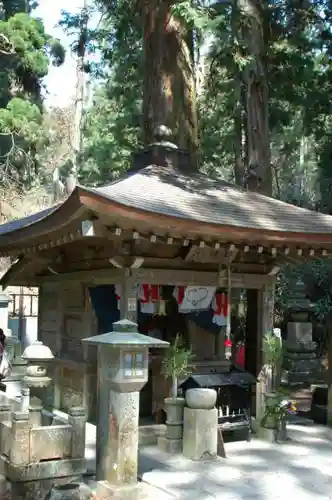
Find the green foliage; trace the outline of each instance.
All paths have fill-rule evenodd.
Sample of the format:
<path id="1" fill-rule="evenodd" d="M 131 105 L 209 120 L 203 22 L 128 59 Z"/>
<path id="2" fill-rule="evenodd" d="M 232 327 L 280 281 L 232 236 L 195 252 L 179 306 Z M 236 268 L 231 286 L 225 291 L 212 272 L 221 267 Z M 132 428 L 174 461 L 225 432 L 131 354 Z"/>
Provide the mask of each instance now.
<path id="1" fill-rule="evenodd" d="M 174 341 L 166 350 L 165 356 L 163 360 L 163 366 L 162 371 L 166 379 L 167 378 L 177 378 L 189 376 L 192 372 L 193 367 L 192 362 L 194 358 L 192 352 L 184 345 L 183 340 L 180 334 L 177 334 Z"/>
<path id="2" fill-rule="evenodd" d="M 44 174 L 40 175 L 37 154 L 38 150 L 43 144 L 46 138 L 46 131 L 43 126 L 43 112 L 41 92 L 41 79 L 47 75 L 49 64 L 60 65 L 64 59 L 64 50 L 59 41 L 49 36 L 45 31 L 44 26 L 41 20 L 33 18 L 30 14 L 32 6 L 30 2 L 19 1 L 15 2 L 9 2 L 3 1 L 4 16 L 0 20 L 0 32 L 2 36 L 0 47 L 0 165 L 0 185 L 14 184 L 20 189 L 34 186 L 44 180 Z"/>
<path id="3" fill-rule="evenodd" d="M 89 44 L 100 51 L 102 58 L 101 64 L 93 67 L 93 73 L 98 77 L 92 102 L 85 112 L 84 139 L 81 166 L 79 174 L 80 182 L 91 185 L 98 185 L 112 181 L 131 166 L 132 153 L 141 147 L 141 118 L 142 96 L 143 66 L 143 55 L 141 39 L 142 35 L 139 22 L 132 14 L 132 9 L 126 1 L 118 1 L 116 5 L 110 4 L 99 24 L 98 30 L 90 30 L 88 36 Z M 69 24 L 71 30 L 73 25 Z"/>
<path id="4" fill-rule="evenodd" d="M 276 368 L 280 362 L 282 355 L 282 348 L 280 340 L 273 332 L 267 332 L 263 338 L 263 346 L 264 360 L 266 364 L 270 365 L 274 368 Z"/>
<path id="5" fill-rule="evenodd" d="M 2 133 L 25 137 L 23 138 L 29 142 L 37 142 L 40 135 L 40 128 L 42 125 L 42 116 L 40 108 L 34 104 L 21 98 L 15 97 L 8 104 L 6 108 L 0 108 L 0 127 Z"/>
<path id="6" fill-rule="evenodd" d="M 291 400 L 287 399 L 285 393 L 282 391 L 277 391 L 273 396 L 273 400 L 267 402 L 264 415 L 260 423 L 261 426 L 264 427 L 268 426 L 268 422 L 273 423 L 273 428 L 280 425 L 287 415 L 291 414 L 295 414 L 297 410 L 295 402 Z"/>

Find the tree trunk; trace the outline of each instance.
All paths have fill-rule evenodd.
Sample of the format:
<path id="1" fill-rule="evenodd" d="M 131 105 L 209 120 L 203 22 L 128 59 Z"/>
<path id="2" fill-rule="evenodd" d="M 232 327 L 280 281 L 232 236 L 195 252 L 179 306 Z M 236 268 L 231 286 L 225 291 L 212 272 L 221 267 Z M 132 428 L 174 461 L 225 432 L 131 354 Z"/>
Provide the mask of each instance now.
<path id="1" fill-rule="evenodd" d="M 173 131 L 175 141 L 180 148 L 187 149 L 192 156 L 193 165 L 196 166 L 197 161 L 198 141 L 196 105 L 196 90 L 192 46 L 192 34 L 187 32 L 181 22 L 171 14 L 171 7 L 175 0 L 150 0 L 141 4 L 144 29 L 144 78 L 143 101 L 143 139 L 146 146 L 154 142 L 154 129 L 160 125 L 165 125 Z"/>
<path id="2" fill-rule="evenodd" d="M 234 160 L 235 162 L 234 171 L 235 185 L 243 186 L 244 181 L 244 177 L 245 169 L 244 171 L 243 144 L 243 118 L 242 97 L 242 93 L 241 84 L 238 78 L 236 82 L 236 101 L 234 113 Z"/>
<path id="3" fill-rule="evenodd" d="M 178 394 L 178 380 L 176 376 L 173 376 L 172 379 L 172 398 L 176 398 Z"/>
<path id="4" fill-rule="evenodd" d="M 235 5 L 237 18 L 236 27 L 237 37 L 240 43 L 242 54 L 246 61 L 244 67 L 240 69 L 244 87 L 245 100 L 244 104 L 245 112 L 245 124 L 248 156 L 247 161 L 249 168 L 247 175 L 256 177 L 256 183 L 248 187 L 267 195 L 272 196 L 272 179 L 268 111 L 268 86 L 266 66 L 265 21 L 264 0 L 236 0 Z"/>
<path id="5" fill-rule="evenodd" d="M 86 87 L 85 59 L 86 53 L 87 33 L 89 16 L 87 9 L 88 5 L 87 0 L 84 0 L 84 4 L 80 16 L 80 28 L 78 42 L 76 68 L 76 87 L 75 92 L 74 115 L 73 137 L 71 142 L 72 150 L 72 167 L 66 182 L 66 190 L 69 195 L 72 192 L 76 185 L 78 173 L 79 174 L 82 149 L 82 138 L 83 118 L 85 101 Z"/>

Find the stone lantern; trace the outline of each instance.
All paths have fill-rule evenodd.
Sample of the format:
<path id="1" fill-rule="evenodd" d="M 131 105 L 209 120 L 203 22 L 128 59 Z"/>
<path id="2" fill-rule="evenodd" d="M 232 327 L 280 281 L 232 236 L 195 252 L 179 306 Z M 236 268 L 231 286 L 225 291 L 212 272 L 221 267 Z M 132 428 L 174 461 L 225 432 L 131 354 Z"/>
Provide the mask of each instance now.
<path id="1" fill-rule="evenodd" d="M 136 499 L 138 494 L 137 471 L 138 459 L 139 392 L 148 380 L 148 348 L 168 347 L 169 343 L 137 332 L 137 324 L 128 320 L 121 320 L 113 324 L 114 331 L 82 340 L 89 345 L 95 345 L 98 349 L 98 385 L 99 411 L 104 414 L 98 415 L 97 432 L 97 467 L 96 474 L 98 482 L 97 495 L 101 500 L 115 497 L 120 499 L 124 498 L 130 500 Z M 103 391 L 103 399 L 100 393 L 101 386 L 109 391 Z"/>
<path id="2" fill-rule="evenodd" d="M 9 313 L 8 306 L 9 308 L 10 297 L 4 293 L 0 293 L 0 327 L 3 331 L 6 337 L 6 345 L 9 356 L 12 361 L 15 356 L 16 345 L 19 344 L 18 339 L 13 336 L 12 330 L 8 328 L 8 323 Z"/>
<path id="3" fill-rule="evenodd" d="M 10 297 L 6 294 L 2 292 L 1 294 L 0 292 L 0 328 L 2 328 L 5 334 L 6 335 L 7 335 L 8 325 L 8 317 L 9 315 L 8 310 L 8 306 L 10 301 Z"/>
<path id="4" fill-rule="evenodd" d="M 49 387 L 52 382 L 52 378 L 47 375 L 47 366 L 54 358 L 54 356 L 49 348 L 39 341 L 36 341 L 25 349 L 22 355 L 22 359 L 28 362 L 26 373 L 23 379 L 23 383 L 21 403 L 21 411 L 29 411 L 32 425 L 37 426 L 41 426 L 42 408 L 43 408 L 41 394 L 42 391 Z"/>

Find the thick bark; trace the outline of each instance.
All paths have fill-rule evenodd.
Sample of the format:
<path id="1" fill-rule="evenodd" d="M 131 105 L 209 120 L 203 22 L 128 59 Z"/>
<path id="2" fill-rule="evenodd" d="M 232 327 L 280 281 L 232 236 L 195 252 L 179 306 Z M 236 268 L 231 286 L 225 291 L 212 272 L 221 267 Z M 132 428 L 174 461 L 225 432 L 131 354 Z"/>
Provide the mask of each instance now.
<path id="1" fill-rule="evenodd" d="M 268 86 L 266 66 L 266 49 L 264 31 L 265 14 L 263 0 L 236 0 L 237 20 L 237 36 L 241 44 L 243 55 L 247 60 L 242 70 L 242 75 L 245 97 L 244 103 L 246 119 L 245 127 L 248 153 L 247 163 L 249 168 L 248 174 L 256 178 L 256 182 L 249 187 L 269 196 L 272 196 L 272 179 L 270 145 L 268 110 Z"/>
<path id="2" fill-rule="evenodd" d="M 81 12 L 80 29 L 77 50 L 76 73 L 76 84 L 74 110 L 74 120 L 72 140 L 72 167 L 66 182 L 66 190 L 69 195 L 72 192 L 76 185 L 78 175 L 79 175 L 81 159 L 83 135 L 82 133 L 83 125 L 84 108 L 86 95 L 86 84 L 85 61 L 86 55 L 87 33 L 88 25 L 87 0 L 84 0 L 84 4 Z"/>
<path id="3" fill-rule="evenodd" d="M 154 141 L 154 129 L 160 125 L 166 125 L 173 131 L 175 141 L 179 147 L 186 149 L 192 154 L 193 162 L 196 162 L 198 143 L 196 105 L 196 92 L 192 53 L 189 35 L 179 20 L 175 19 L 171 14 L 171 7 L 174 0 L 150 0 L 141 4 L 144 29 L 144 60 L 143 119 L 143 139 L 146 146 Z"/>
<path id="4" fill-rule="evenodd" d="M 238 79 L 235 84 L 236 86 L 236 101 L 234 113 L 234 157 L 235 163 L 234 170 L 235 184 L 243 187 L 244 179 L 244 171 L 245 173 L 244 165 L 243 142 L 243 119 L 242 96 L 241 82 Z"/>

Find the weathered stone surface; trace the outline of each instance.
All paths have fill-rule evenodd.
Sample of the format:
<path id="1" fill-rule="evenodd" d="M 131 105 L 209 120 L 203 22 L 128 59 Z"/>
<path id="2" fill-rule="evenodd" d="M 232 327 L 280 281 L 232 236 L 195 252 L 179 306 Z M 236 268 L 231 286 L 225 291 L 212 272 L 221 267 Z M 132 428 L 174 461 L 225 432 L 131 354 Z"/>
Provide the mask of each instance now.
<path id="1" fill-rule="evenodd" d="M 44 500 L 53 488 L 55 484 L 58 485 L 63 485 L 68 484 L 69 478 L 54 478 L 52 479 L 45 479 L 33 481 L 25 482 L 21 482 L 11 483 L 11 500 Z M 72 477 L 72 480 L 80 480 L 80 478 Z M 78 500 L 86 500 L 86 498 L 81 499 L 79 496 Z M 72 500 L 76 500 L 74 496 Z"/>
<path id="2" fill-rule="evenodd" d="M 166 437 L 169 439 L 182 439 L 183 435 L 183 424 L 176 424 L 172 425 L 168 423 L 167 422 L 166 431 Z"/>
<path id="3" fill-rule="evenodd" d="M 208 388 L 194 388 L 186 390 L 186 402 L 188 407 L 195 409 L 210 409 L 214 408 L 217 398 L 217 393 L 214 389 Z"/>
<path id="4" fill-rule="evenodd" d="M 287 341 L 294 344 L 301 343 L 312 343 L 312 324 L 308 322 L 289 322 L 287 325 Z"/>
<path id="5" fill-rule="evenodd" d="M 86 472 L 86 463 L 85 459 L 64 459 L 62 460 L 55 460 L 37 463 L 31 463 L 25 466 L 17 466 L 13 464 L 8 460 L 4 460 L 4 470 L 3 474 L 10 480 L 13 482 L 22 481 L 34 481 L 52 478 L 67 478 L 67 483 L 69 477 L 80 476 Z"/>
<path id="6" fill-rule="evenodd" d="M 139 395 L 139 392 L 121 393 L 110 390 L 109 434 L 109 444 L 108 455 L 106 461 L 106 468 L 107 474 L 106 478 L 111 485 L 131 485 L 137 483 L 137 466 L 138 438 Z"/>
<path id="7" fill-rule="evenodd" d="M 183 420 L 183 414 L 185 403 L 185 399 L 183 398 L 166 398 L 165 401 L 165 408 L 167 415 L 167 422 L 165 423 L 178 424 L 182 424 Z"/>
<path id="8" fill-rule="evenodd" d="M 12 437 L 11 422 L 7 421 L 5 422 L 1 422 L 0 425 L 0 445 L 1 453 L 5 455 L 5 456 L 9 456 L 10 450 L 11 449 Z"/>
<path id="9" fill-rule="evenodd" d="M 46 495 L 45 500 L 94 500 L 95 496 L 91 489 L 83 483 L 68 483 L 70 484 L 60 485 L 54 486 L 50 492 Z"/>
<path id="10" fill-rule="evenodd" d="M 283 364 L 282 381 L 284 384 L 295 385 L 316 382 L 323 380 L 323 373 L 321 361 L 316 357 L 316 343 L 312 341 L 312 324 L 307 321 L 303 322 L 298 321 L 288 322 L 287 329 L 287 339 L 283 345 L 285 352 L 283 358 Z"/>
<path id="11" fill-rule="evenodd" d="M 9 454 L 10 460 L 14 465 L 25 465 L 29 464 L 30 460 L 30 431 L 29 412 L 13 412 L 12 417 L 12 422 L 11 426 L 12 430 L 12 441 Z"/>
<path id="12" fill-rule="evenodd" d="M 100 481 L 97 485 L 97 500 L 139 500 L 139 486 L 137 483 L 132 485 L 124 486 L 117 486 L 111 485 L 105 481 Z"/>
<path id="13" fill-rule="evenodd" d="M 70 409 L 69 416 L 69 422 L 71 426 L 71 457 L 76 458 L 84 458 L 85 450 L 85 424 L 87 420 L 87 413 L 85 408 L 79 407 L 74 407 Z"/>
<path id="14" fill-rule="evenodd" d="M 217 409 L 212 409 L 208 410 L 185 408 L 184 411 L 183 434 L 183 453 L 185 457 L 195 460 L 205 459 L 209 457 L 215 458 L 217 454 L 217 443 L 218 439 L 217 430 L 217 423 L 218 419 L 217 414 Z"/>
<path id="15" fill-rule="evenodd" d="M 159 448 L 163 451 L 172 454 L 177 454 L 182 453 L 183 445 L 183 440 L 181 439 L 168 439 L 167 437 L 163 436 L 159 436 L 158 439 L 157 443 Z"/>
<path id="16" fill-rule="evenodd" d="M 71 433 L 72 429 L 70 425 L 56 425 L 58 426 L 36 427 L 30 430 L 30 462 L 37 462 L 41 460 L 51 459 L 68 458 L 71 456 Z M 44 446 L 46 442 L 48 446 Z"/>

